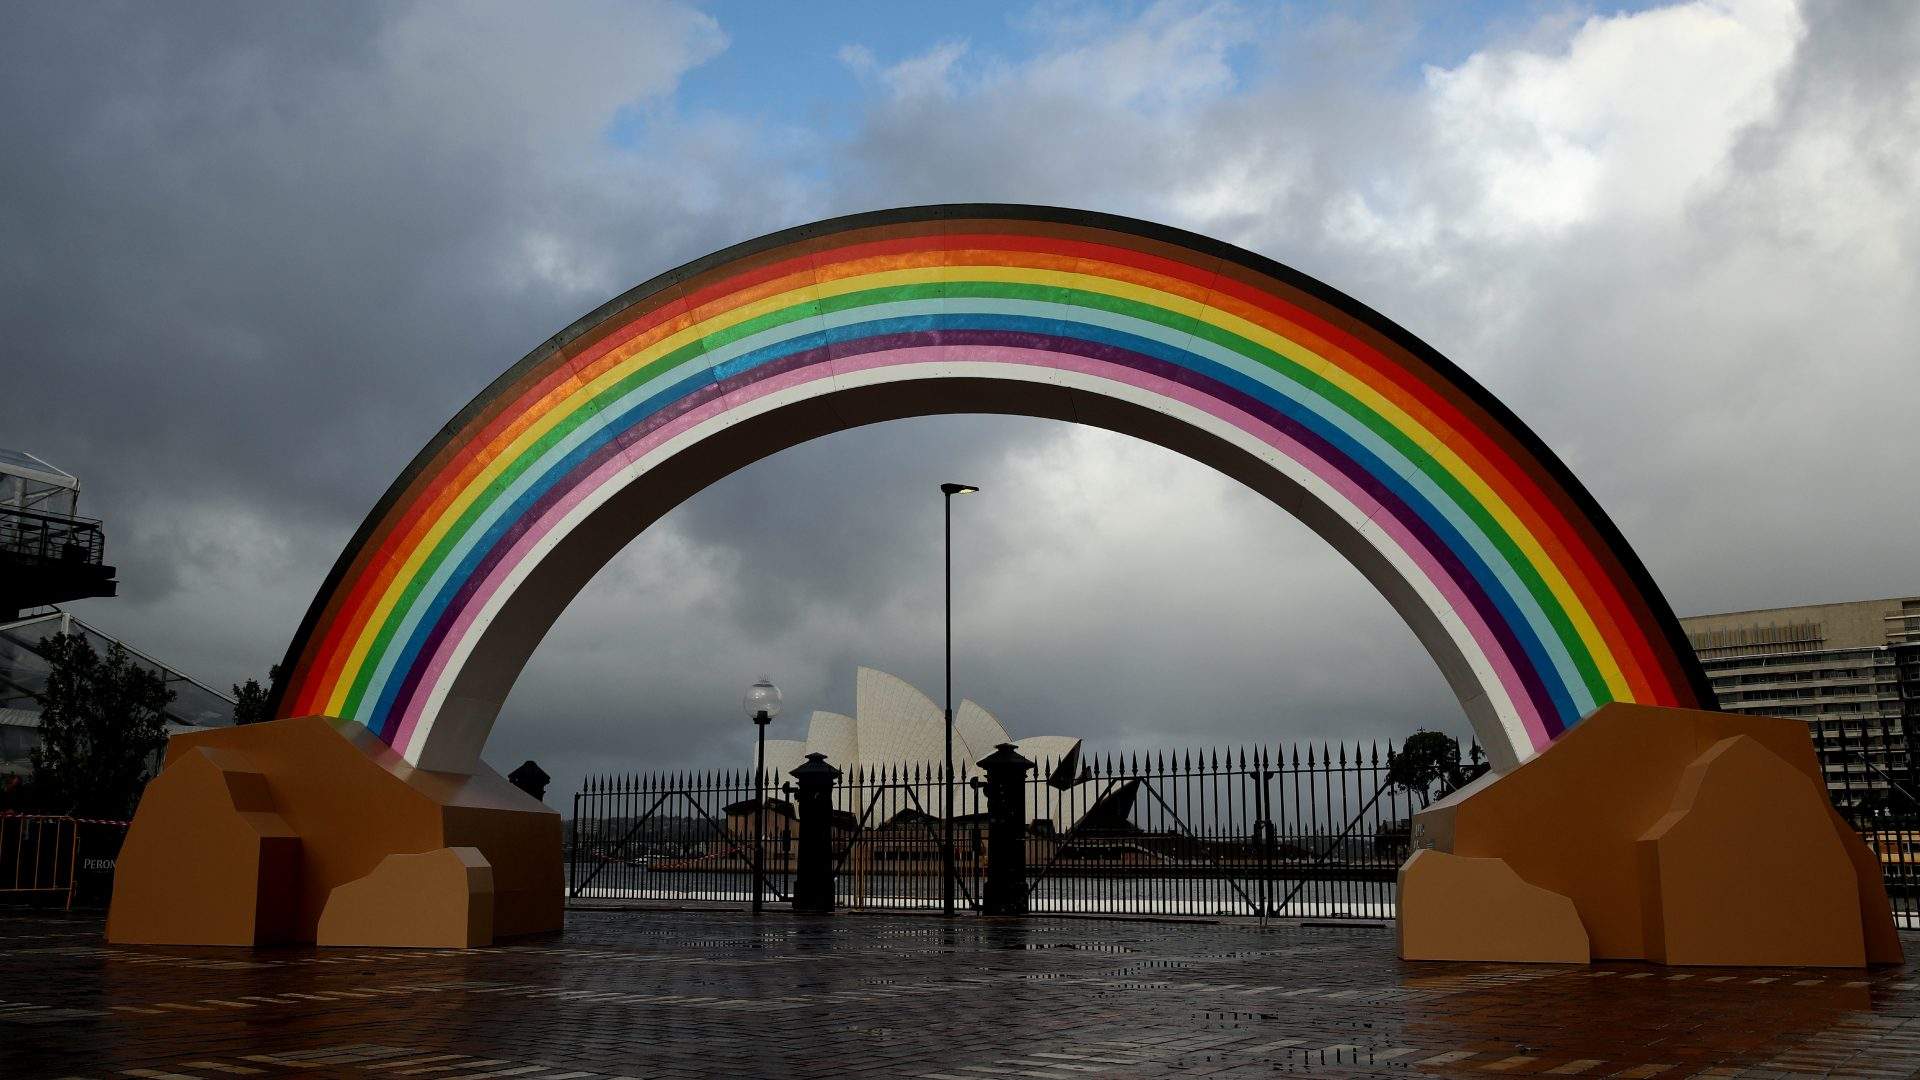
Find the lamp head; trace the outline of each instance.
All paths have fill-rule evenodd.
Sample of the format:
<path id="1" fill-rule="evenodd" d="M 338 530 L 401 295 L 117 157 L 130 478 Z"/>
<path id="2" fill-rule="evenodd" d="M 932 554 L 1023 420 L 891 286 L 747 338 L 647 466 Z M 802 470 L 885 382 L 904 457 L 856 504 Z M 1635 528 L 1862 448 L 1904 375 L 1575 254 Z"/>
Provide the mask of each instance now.
<path id="1" fill-rule="evenodd" d="M 960 494 L 976 493 L 980 490 L 977 486 L 957 483 L 943 483 L 940 488 L 944 495 L 950 496 Z"/>
<path id="2" fill-rule="evenodd" d="M 743 706 L 748 716 L 758 724 L 764 724 L 778 715 L 781 709 L 782 697 L 780 690 L 767 678 L 763 676 L 749 688 L 743 699 Z"/>

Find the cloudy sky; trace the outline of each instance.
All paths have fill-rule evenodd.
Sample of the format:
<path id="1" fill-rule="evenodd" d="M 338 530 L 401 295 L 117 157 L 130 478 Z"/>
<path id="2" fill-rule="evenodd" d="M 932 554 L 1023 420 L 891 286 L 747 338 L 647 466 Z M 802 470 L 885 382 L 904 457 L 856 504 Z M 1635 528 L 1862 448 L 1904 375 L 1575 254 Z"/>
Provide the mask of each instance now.
<path id="1" fill-rule="evenodd" d="M 1665 7 L 1515 2 L 1444 5 L 960 4 L 52 4 L 12 7 L 0 45 L 0 445 L 29 449 L 84 478 L 83 510 L 106 518 L 122 594 L 75 611 L 223 687 L 276 662 L 331 561 L 392 477 L 469 397 L 549 334 L 628 286 L 729 243 L 828 215 L 912 203 L 975 200 L 1051 203 L 1152 218 L 1218 236 L 1298 267 L 1366 301 L 1432 343 L 1510 403 L 1596 493 L 1682 613 L 1920 592 L 1920 443 L 1920 5 L 1699 0 Z M 1278 509 L 1183 458 L 1115 435 L 1049 422 L 957 416 L 880 425 L 801 446 L 733 476 L 674 511 L 604 570 L 550 634 L 510 699 L 486 755 L 503 769 L 537 757 L 567 793 L 583 772 L 743 761 L 751 731 L 736 702 L 758 673 L 782 684 L 792 712 L 850 708 L 854 665 L 876 664 L 940 693 L 940 481 L 969 480 L 987 491 L 956 506 L 956 691 L 988 704 L 1016 734 L 1079 734 L 1101 748 L 1380 735 L 1465 724 L 1433 665 L 1384 601 L 1318 539 Z"/>

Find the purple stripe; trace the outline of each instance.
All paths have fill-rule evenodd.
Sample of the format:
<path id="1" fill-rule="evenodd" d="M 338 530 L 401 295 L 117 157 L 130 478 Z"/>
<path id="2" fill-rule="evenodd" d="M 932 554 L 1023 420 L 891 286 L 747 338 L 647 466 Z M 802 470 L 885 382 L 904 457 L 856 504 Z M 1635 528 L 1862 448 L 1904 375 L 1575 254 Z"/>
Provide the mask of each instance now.
<path id="1" fill-rule="evenodd" d="M 723 380 L 707 383 L 658 409 L 611 440 L 554 484 L 506 531 L 462 583 L 434 625 L 410 666 L 387 714 L 377 719 L 383 736 L 394 718 L 404 716 L 428 663 L 478 587 L 511 548 L 516 538 L 579 482 L 626 447 L 689 410 L 770 376 L 829 362 L 835 357 L 938 344 L 957 344 L 1012 347 L 1083 356 L 1138 370 L 1192 388 L 1256 417 L 1313 450 L 1400 520 L 1445 570 L 1477 610 L 1512 663 L 1549 735 L 1557 736 L 1566 726 L 1543 681 L 1506 619 L 1480 582 L 1424 519 L 1388 487 L 1307 426 L 1257 398 L 1186 367 L 1109 344 L 1031 332 L 949 329 L 879 335 L 796 351 Z"/>

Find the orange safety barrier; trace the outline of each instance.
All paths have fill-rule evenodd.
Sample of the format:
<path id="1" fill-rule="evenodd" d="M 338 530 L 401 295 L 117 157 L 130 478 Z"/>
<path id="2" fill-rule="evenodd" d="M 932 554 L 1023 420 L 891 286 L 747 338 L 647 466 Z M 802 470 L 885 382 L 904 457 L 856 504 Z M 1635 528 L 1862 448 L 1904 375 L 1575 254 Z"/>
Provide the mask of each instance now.
<path id="1" fill-rule="evenodd" d="M 78 887 L 81 852 L 81 825 L 96 825 L 126 828 L 128 822 L 61 815 L 0 812 L 0 896 L 20 894 L 65 894 L 65 907 L 71 910 Z"/>

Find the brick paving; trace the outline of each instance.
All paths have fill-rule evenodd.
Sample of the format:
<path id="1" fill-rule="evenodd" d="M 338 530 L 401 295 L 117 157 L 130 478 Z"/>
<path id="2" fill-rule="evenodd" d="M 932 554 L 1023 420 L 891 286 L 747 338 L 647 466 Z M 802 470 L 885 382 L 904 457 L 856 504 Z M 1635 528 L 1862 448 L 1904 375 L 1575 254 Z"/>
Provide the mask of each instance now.
<path id="1" fill-rule="evenodd" d="M 1239 923 L 843 916 L 824 918 L 728 913 L 573 911 L 564 935 L 478 951 L 126 948 L 105 945 L 98 919 L 0 912 L 0 1078 L 366 1076 L 431 1080 L 870 1076 L 960 1080 L 1181 1076 L 1447 1076 L 1660 1077 L 1807 1076 L 1908 1077 L 1920 1075 L 1920 965 L 1866 972 L 1400 963 L 1389 930 Z"/>

